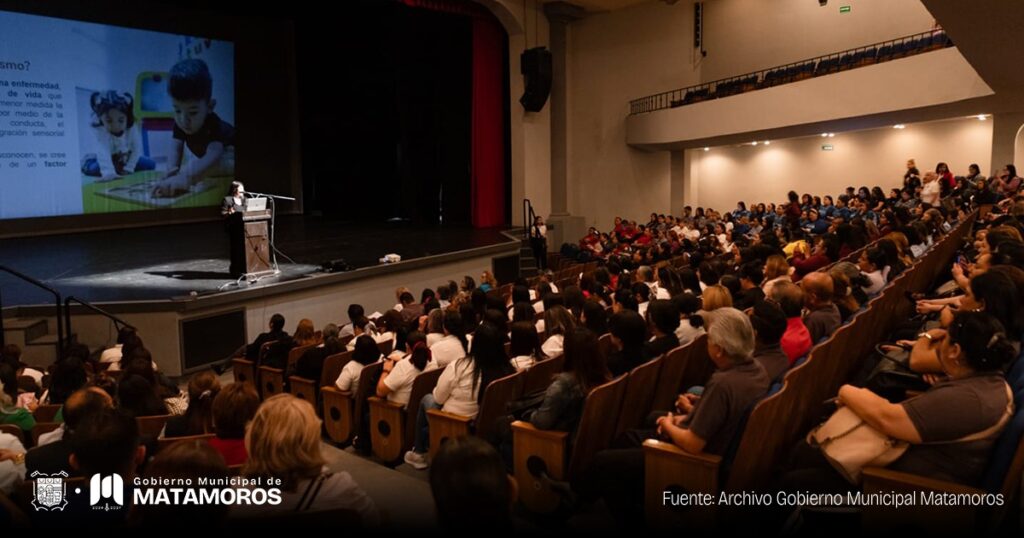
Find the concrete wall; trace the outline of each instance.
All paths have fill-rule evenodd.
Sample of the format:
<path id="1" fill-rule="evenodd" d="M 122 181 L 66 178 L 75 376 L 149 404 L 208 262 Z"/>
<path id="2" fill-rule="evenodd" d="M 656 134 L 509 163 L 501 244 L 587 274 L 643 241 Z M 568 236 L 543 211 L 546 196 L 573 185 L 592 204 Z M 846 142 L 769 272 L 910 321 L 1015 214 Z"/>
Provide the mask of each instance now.
<path id="1" fill-rule="evenodd" d="M 701 149 L 686 150 L 686 159 L 690 165 L 690 188 L 686 203 L 695 206 L 712 207 L 721 211 L 732 210 L 740 199 L 746 202 L 782 202 L 789 190 L 816 195 L 839 195 L 848 186 L 881 186 L 884 190 L 901 185 L 906 160 L 913 157 L 921 171 L 933 170 L 938 161 L 946 162 L 955 175 L 965 175 L 969 164 L 978 163 L 986 175 L 992 173 L 988 166 L 993 134 L 993 120 L 962 119 L 910 124 L 903 130 L 888 128 L 839 133 L 833 138 L 810 137 L 771 141 L 771 145 L 715 147 L 706 152 Z M 830 144 L 834 150 L 822 151 L 822 144 Z"/>
<path id="2" fill-rule="evenodd" d="M 813 0 L 709 0 L 704 3 L 704 49 L 708 52 L 701 65 L 702 82 L 712 81 L 883 41 L 931 29 L 935 20 L 919 0 L 834 0 L 823 7 Z M 839 13 L 839 7 L 848 4 L 851 8 L 850 13 Z"/>
<path id="3" fill-rule="evenodd" d="M 649 153 L 626 146 L 626 120 L 629 99 L 670 88 L 699 82 L 688 53 L 692 48 L 692 4 L 684 1 L 671 6 L 661 2 L 648 2 L 620 10 L 591 15 L 570 25 L 568 98 L 569 112 L 568 137 L 568 196 L 570 213 L 585 217 L 587 225 L 607 227 L 616 214 L 634 215 L 670 210 L 670 155 L 666 152 Z"/>

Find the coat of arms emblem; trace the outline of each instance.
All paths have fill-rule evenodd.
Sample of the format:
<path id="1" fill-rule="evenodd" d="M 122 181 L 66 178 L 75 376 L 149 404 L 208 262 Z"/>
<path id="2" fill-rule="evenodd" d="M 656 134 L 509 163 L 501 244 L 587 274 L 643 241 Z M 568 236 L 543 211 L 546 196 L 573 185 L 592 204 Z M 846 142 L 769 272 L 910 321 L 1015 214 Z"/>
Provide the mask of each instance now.
<path id="1" fill-rule="evenodd" d="M 67 505 L 65 480 L 69 475 L 64 471 L 52 474 L 47 474 L 36 471 L 29 476 L 34 479 L 33 486 L 33 498 L 31 504 L 38 511 L 50 511 L 63 510 Z"/>

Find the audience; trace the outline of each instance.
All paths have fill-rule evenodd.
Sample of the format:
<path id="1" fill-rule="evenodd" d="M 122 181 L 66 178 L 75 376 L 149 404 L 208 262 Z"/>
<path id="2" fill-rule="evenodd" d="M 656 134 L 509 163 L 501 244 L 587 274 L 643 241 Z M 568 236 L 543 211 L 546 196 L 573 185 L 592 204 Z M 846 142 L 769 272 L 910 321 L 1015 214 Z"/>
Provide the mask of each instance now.
<path id="1" fill-rule="evenodd" d="M 495 326 L 485 322 L 478 327 L 474 335 L 474 343 L 472 353 L 451 363 L 445 367 L 432 393 L 425 396 L 421 402 L 416 420 L 416 438 L 413 448 L 405 454 L 404 461 L 417 469 L 426 469 L 429 465 L 426 456 L 429 446 L 429 426 L 426 413 L 428 409 L 440 409 L 445 412 L 472 418 L 476 416 L 485 387 L 492 381 L 511 374 L 515 371 L 510 363 L 502 342 L 503 336 Z"/>
<path id="2" fill-rule="evenodd" d="M 276 478 L 282 481 L 282 502 L 278 505 L 240 505 L 232 508 L 231 517 L 247 517 L 298 512 L 311 512 L 335 509 L 349 509 L 360 513 L 363 526 L 372 527 L 379 524 L 379 517 L 375 504 L 357 484 L 348 472 L 333 472 L 328 469 L 321 450 L 321 422 L 310 404 L 289 394 L 278 394 L 264 401 L 247 427 L 245 442 L 248 458 L 242 470 L 242 475 L 251 478 Z"/>

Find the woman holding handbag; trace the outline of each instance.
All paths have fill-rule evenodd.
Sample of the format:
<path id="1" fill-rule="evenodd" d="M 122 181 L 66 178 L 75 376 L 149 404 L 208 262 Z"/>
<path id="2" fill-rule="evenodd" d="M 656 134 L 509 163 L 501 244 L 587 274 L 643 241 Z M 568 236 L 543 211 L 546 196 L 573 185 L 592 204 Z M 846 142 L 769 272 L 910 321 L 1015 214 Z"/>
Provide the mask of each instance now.
<path id="1" fill-rule="evenodd" d="M 782 486 L 787 490 L 808 489 L 819 491 L 847 490 L 858 484 L 864 467 L 880 467 L 974 486 L 981 480 L 993 443 L 1013 415 L 1013 397 L 1001 371 L 1017 355 L 999 320 L 985 312 L 965 312 L 956 314 L 946 334 L 932 337 L 943 369 L 949 379 L 932 387 L 922 394 L 899 403 L 891 403 L 869 390 L 848 385 L 841 386 L 837 399 L 840 409 L 827 421 L 810 433 L 794 454 L 795 461 Z"/>

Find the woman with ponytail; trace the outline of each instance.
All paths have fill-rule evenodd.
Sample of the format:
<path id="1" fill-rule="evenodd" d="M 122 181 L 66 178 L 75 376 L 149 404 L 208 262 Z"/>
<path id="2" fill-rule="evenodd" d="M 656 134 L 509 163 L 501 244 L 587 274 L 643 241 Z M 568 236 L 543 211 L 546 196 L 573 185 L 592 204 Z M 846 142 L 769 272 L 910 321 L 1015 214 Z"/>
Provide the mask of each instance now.
<path id="1" fill-rule="evenodd" d="M 394 355 L 386 360 L 383 367 L 383 372 L 376 389 L 377 396 L 402 405 L 407 405 L 411 395 L 412 386 L 416 376 L 420 374 L 437 368 L 437 363 L 432 358 L 431 352 L 426 343 L 426 335 L 418 330 L 408 334 L 405 338 L 405 354 L 399 358 Z"/>
<path id="2" fill-rule="evenodd" d="M 167 421 L 163 437 L 176 437 L 198 435 L 214 432 L 213 421 L 213 401 L 221 389 L 219 379 L 213 371 L 208 370 L 195 375 L 190 381 L 188 387 L 189 400 L 188 407 L 184 415 L 173 417 Z"/>

